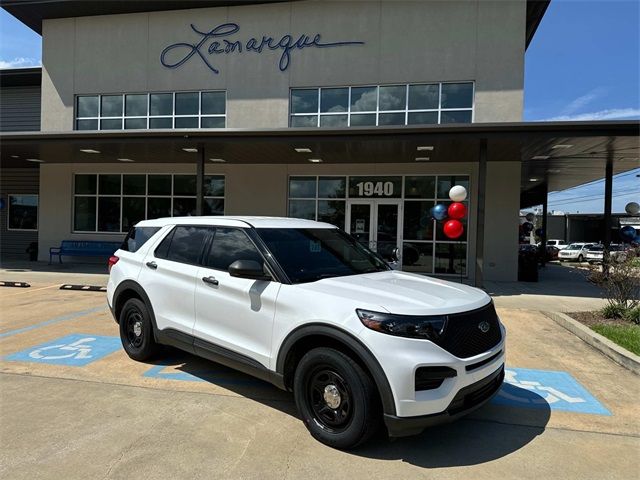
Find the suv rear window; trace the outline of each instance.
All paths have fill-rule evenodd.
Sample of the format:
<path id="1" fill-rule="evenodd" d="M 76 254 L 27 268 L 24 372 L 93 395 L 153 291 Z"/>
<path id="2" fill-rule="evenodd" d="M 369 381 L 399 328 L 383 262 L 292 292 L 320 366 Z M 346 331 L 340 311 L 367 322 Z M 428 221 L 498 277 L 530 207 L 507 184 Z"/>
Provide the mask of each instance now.
<path id="1" fill-rule="evenodd" d="M 120 249 L 126 251 L 135 252 L 141 248 L 156 232 L 160 230 L 160 227 L 132 227 L 125 238 Z"/>

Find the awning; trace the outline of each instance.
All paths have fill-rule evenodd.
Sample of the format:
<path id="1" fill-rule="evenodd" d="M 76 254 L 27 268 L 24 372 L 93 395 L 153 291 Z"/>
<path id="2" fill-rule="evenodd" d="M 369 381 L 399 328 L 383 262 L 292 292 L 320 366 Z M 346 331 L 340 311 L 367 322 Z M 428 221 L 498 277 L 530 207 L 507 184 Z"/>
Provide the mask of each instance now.
<path id="1" fill-rule="evenodd" d="M 0 133 L 1 148 L 0 165 L 4 168 L 38 166 L 31 158 L 48 163 L 114 163 L 123 158 L 139 163 L 195 163 L 198 156 L 191 150 L 204 149 L 205 160 L 221 159 L 230 164 L 307 164 L 310 158 L 318 158 L 329 164 L 386 163 L 415 163 L 417 158 L 426 163 L 478 162 L 481 139 L 487 140 L 487 162 L 521 161 L 523 166 L 520 180 L 523 204 L 536 205 L 542 192 L 562 190 L 604 177 L 607 158 L 613 159 L 614 175 L 640 166 L 640 121 L 603 121 L 598 122 L 566 122 L 478 124 L 328 129 L 308 128 L 262 129 L 162 130 L 96 131 Z M 295 149 L 307 149 L 312 152 L 300 152 Z"/>

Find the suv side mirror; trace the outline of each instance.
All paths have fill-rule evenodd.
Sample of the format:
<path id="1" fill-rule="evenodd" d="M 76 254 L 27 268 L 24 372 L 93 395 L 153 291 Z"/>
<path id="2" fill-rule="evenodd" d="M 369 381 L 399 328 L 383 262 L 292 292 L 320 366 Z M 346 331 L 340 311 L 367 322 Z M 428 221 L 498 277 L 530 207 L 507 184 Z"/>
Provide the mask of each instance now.
<path id="1" fill-rule="evenodd" d="M 234 277 L 266 281 L 271 280 L 271 277 L 267 274 L 265 272 L 262 264 L 253 260 L 235 260 L 228 268 L 228 273 Z"/>

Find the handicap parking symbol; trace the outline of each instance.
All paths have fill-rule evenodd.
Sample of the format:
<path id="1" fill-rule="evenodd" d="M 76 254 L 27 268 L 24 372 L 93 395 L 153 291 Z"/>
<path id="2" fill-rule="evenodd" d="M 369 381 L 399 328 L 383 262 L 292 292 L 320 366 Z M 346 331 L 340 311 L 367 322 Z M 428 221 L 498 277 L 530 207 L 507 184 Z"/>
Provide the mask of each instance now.
<path id="1" fill-rule="evenodd" d="M 493 403 L 497 404 L 530 408 L 547 408 L 564 411 L 589 414 L 612 415 L 609 411 L 578 382 L 568 372 L 536 370 L 517 368 L 510 368 L 505 370 L 504 384 L 498 394 L 493 398 Z"/>
<path id="2" fill-rule="evenodd" d="M 119 337 L 82 334 L 72 334 L 43 344 L 37 345 L 16 353 L 6 356 L 4 360 L 53 364 L 73 366 L 84 366 L 119 350 L 121 345 Z"/>

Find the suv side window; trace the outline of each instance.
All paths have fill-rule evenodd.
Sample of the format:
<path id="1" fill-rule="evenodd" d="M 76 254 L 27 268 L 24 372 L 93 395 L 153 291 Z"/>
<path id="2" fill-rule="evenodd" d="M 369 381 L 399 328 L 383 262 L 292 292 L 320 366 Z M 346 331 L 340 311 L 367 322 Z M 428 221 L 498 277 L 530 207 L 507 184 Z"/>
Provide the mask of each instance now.
<path id="1" fill-rule="evenodd" d="M 207 267 L 219 270 L 227 271 L 229 266 L 236 260 L 253 260 L 262 264 L 264 261 L 260 253 L 244 231 L 236 228 L 216 227 L 214 237 L 205 263 Z"/>
<path id="2" fill-rule="evenodd" d="M 191 264 L 195 265 L 199 263 L 205 240 L 211 229 L 207 227 L 187 226 L 177 226 L 160 244 L 154 252 L 156 257 L 165 259 L 181 263 Z"/>

